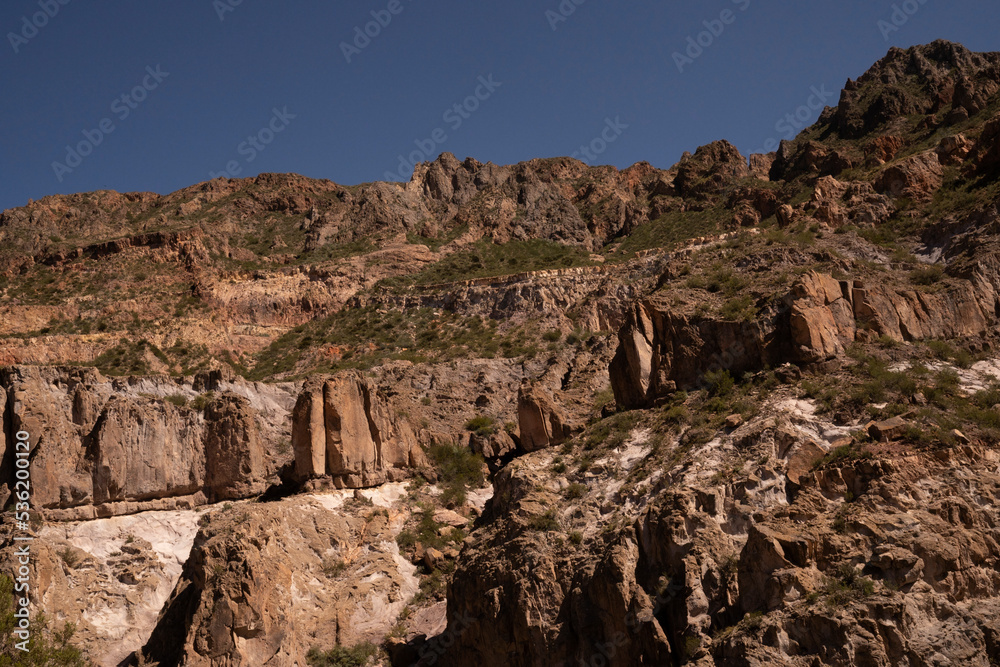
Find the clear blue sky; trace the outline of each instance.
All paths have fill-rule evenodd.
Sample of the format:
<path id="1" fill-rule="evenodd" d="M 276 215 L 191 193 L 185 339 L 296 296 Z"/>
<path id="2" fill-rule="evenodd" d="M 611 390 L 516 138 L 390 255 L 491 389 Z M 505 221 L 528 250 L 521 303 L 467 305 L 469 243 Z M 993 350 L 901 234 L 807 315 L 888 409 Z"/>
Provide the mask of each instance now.
<path id="1" fill-rule="evenodd" d="M 833 91 L 832 106 L 847 77 L 857 77 L 894 45 L 904 47 L 946 37 L 978 51 L 1000 50 L 1000 11 L 988 0 L 908 0 L 917 11 L 886 39 L 877 22 L 892 20 L 892 0 L 811 1 L 715 0 L 704 2 L 562 0 L 574 12 L 556 23 L 561 0 L 477 2 L 450 0 L 367 0 L 358 2 L 234 0 L 4 0 L 0 9 L 0 95 L 0 210 L 49 194 L 98 190 L 169 192 L 202 181 L 234 164 L 242 177 L 264 172 L 293 172 L 346 184 L 380 180 L 399 169 L 399 155 L 425 149 L 431 158 L 443 151 L 498 163 L 572 154 L 602 135 L 613 139 L 592 162 L 623 167 L 644 160 L 665 169 L 685 152 L 716 139 L 729 139 L 745 153 L 760 151 L 768 138 L 781 138 L 774 124 L 809 100 L 811 86 Z M 681 73 L 672 55 L 721 16 L 730 22 L 711 24 L 720 33 Z M 373 19 L 373 10 L 387 24 L 347 62 L 342 45 Z M 68 156 L 66 147 L 82 143 L 86 157 Z M 618 120 L 618 129 L 607 129 L 606 119 Z"/>

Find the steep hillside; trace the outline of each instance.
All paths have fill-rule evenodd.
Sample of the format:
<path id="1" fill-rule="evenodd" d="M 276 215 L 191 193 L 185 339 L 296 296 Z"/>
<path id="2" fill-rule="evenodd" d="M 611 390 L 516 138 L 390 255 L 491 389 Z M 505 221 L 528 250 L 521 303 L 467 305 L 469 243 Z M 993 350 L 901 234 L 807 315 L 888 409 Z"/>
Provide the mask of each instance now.
<path id="1" fill-rule="evenodd" d="M 288 174 L 211 181 L 164 196 L 107 192 L 51 197 L 0 214 L 0 386 L 0 505 L 13 512 L 18 433 L 30 434 L 33 609 L 48 615 L 52 643 L 78 647 L 98 665 L 664 665 L 733 666 L 990 665 L 1000 663 L 998 497 L 1000 478 L 1000 56 L 941 41 L 907 50 L 895 49 L 842 91 L 839 104 L 773 154 L 744 156 L 725 140 L 702 146 L 665 171 L 642 162 L 622 171 L 558 157 L 502 167 L 447 155 L 417 167 L 411 182 L 344 186 Z M 11 565 L 23 528 L 4 522 L 0 552 Z"/>

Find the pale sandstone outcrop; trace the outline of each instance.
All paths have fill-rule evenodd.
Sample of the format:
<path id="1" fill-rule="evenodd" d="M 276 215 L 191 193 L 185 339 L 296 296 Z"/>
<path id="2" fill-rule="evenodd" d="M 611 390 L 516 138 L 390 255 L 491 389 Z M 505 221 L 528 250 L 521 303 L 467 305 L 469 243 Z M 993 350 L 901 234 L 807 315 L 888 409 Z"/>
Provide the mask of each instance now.
<path id="1" fill-rule="evenodd" d="M 324 649 L 367 641 L 380 642 L 396 622 L 398 614 L 418 589 L 414 566 L 401 557 L 395 541 L 407 514 L 368 508 L 357 513 L 327 507 L 324 498 L 303 495 L 272 503 L 240 505 L 211 515 L 200 532 L 192 552 L 144 650 L 146 656 L 158 664 L 221 665 L 240 667 L 307 665 L 305 654 L 313 646 Z"/>
<path id="2" fill-rule="evenodd" d="M 373 382 L 356 372 L 345 372 L 329 378 L 317 378 L 306 383 L 293 412 L 293 440 L 296 478 L 303 481 L 315 477 L 330 476 L 335 486 L 354 488 L 371 486 L 404 478 L 408 470 L 425 466 L 425 457 L 409 424 L 396 416 L 390 416 L 389 407 Z"/>
<path id="3" fill-rule="evenodd" d="M 0 368 L 0 389 L 6 399 L 0 405 L 12 429 L 30 432 L 32 447 L 31 471 L 33 505 L 56 520 L 82 519 L 156 509 L 184 508 L 204 503 L 207 498 L 241 498 L 261 493 L 280 466 L 281 454 L 272 447 L 282 436 L 289 409 L 283 407 L 287 388 L 255 386 L 241 380 L 204 377 L 182 382 L 164 378 L 105 379 L 97 370 L 25 366 Z M 178 407 L 162 398 L 176 395 L 189 399 L 210 388 L 217 390 L 204 412 L 188 407 Z M 5 480 L 11 478 L 10 461 L 2 472 Z"/>

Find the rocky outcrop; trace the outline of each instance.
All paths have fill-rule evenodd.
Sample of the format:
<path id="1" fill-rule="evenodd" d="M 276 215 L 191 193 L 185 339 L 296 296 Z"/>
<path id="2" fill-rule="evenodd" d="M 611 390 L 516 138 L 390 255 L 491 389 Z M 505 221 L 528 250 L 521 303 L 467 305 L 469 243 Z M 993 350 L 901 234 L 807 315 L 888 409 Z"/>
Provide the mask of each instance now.
<path id="1" fill-rule="evenodd" d="M 523 383 L 518 392 L 517 407 L 520 446 L 525 451 L 530 452 L 547 447 L 562 444 L 570 435 L 572 430 L 565 415 L 555 404 L 550 396 L 539 388 Z"/>
<path id="2" fill-rule="evenodd" d="M 912 47 L 908 49 L 892 48 L 887 55 L 856 81 L 849 80 L 842 93 L 836 111 L 827 122 L 843 139 L 857 139 L 866 136 L 894 119 L 908 115 L 941 113 L 950 117 L 953 112 L 961 110 L 967 118 L 984 108 L 985 101 L 1000 88 L 996 75 L 1000 55 L 993 53 L 973 53 L 962 46 L 941 39 L 930 44 Z M 963 116 L 955 115 L 952 121 L 957 122 Z M 907 85 L 914 81 L 919 86 Z"/>
<path id="3" fill-rule="evenodd" d="M 702 388 L 707 373 L 727 370 L 733 377 L 786 363 L 813 364 L 840 356 L 862 328 L 898 341 L 957 338 L 985 333 L 992 318 L 980 305 L 976 287 L 970 281 L 957 281 L 946 290 L 928 291 L 895 288 L 889 285 L 868 285 L 861 281 L 836 281 L 828 275 L 811 272 L 795 284 L 778 310 L 752 321 L 734 322 L 679 313 L 665 297 L 656 296 L 640 301 L 633 308 L 619 334 L 619 346 L 608 370 L 618 406 L 630 409 L 647 406 L 678 389 Z"/>
<path id="4" fill-rule="evenodd" d="M 399 613 L 418 589 L 415 567 L 401 558 L 395 541 L 406 512 L 361 506 L 352 510 L 343 506 L 343 496 L 301 496 L 272 503 L 240 505 L 204 516 L 195 547 L 142 652 L 148 660 L 161 664 L 223 664 L 235 667 L 305 665 L 309 648 L 328 650 L 337 645 L 352 646 L 364 641 L 380 642 L 396 622 Z"/>
<path id="5" fill-rule="evenodd" d="M 997 116 L 986 124 L 978 140 L 972 150 L 973 160 L 980 172 L 984 173 L 997 167 L 1000 163 L 1000 116 Z"/>
<path id="6" fill-rule="evenodd" d="M 158 404 L 150 399 L 135 401 L 113 396 L 106 405 L 93 431 L 92 443 L 87 452 L 87 461 L 92 465 L 93 501 L 96 505 L 125 501 L 137 501 L 194 494 L 204 486 L 205 454 L 203 447 L 204 427 L 198 415 L 189 413 L 183 414 L 171 404 Z"/>
<path id="7" fill-rule="evenodd" d="M 51 367 L 8 367 L 0 370 L 0 386 L 4 387 L 4 420 L 12 429 L 29 431 L 32 445 L 31 470 L 33 503 L 51 519 L 67 520 L 200 505 L 208 498 L 242 498 L 261 493 L 269 480 L 273 482 L 284 457 L 275 445 L 287 436 L 290 387 L 253 386 L 243 381 L 205 375 L 182 383 L 163 378 L 107 379 L 94 369 L 62 369 Z M 203 411 L 185 403 L 199 396 L 207 403 Z M 9 455 L 2 467 L 5 484 L 12 476 Z M 194 388 L 215 388 L 214 399 Z"/>
<path id="8" fill-rule="evenodd" d="M 361 488 L 401 479 L 408 475 L 408 471 L 427 465 L 423 453 L 410 426 L 406 421 L 390 415 L 390 409 L 374 383 L 355 372 L 346 372 L 330 378 L 319 378 L 308 381 L 296 404 L 293 414 L 292 444 L 295 454 L 295 475 L 301 481 L 328 475 L 337 488 Z"/>
<path id="9" fill-rule="evenodd" d="M 881 192 L 890 194 L 893 198 L 906 197 L 915 202 L 927 202 L 933 199 L 935 192 L 941 187 L 944 173 L 936 151 L 929 150 L 907 158 L 883 170 L 875 180 L 875 188 Z"/>
<path id="10" fill-rule="evenodd" d="M 830 176 L 825 176 L 817 180 L 812 198 L 805 208 L 817 219 L 835 228 L 850 224 L 862 227 L 876 226 L 887 221 L 895 211 L 895 207 L 887 196 L 877 193 L 870 183 L 862 182 L 841 182 Z"/>
<path id="11" fill-rule="evenodd" d="M 747 177 L 750 173 L 747 161 L 732 144 L 726 141 L 718 141 L 699 147 L 693 155 L 687 154 L 679 162 L 673 184 L 679 195 L 688 197 L 697 196 L 702 197 L 722 192 L 727 185 L 731 185 Z"/>
<path id="12" fill-rule="evenodd" d="M 233 395 L 223 395 L 212 401 L 207 407 L 205 413 L 207 424 L 205 439 L 206 481 L 204 485 L 210 501 L 251 497 L 265 491 L 267 468 L 264 452 L 265 447 L 250 404 L 247 399 Z"/>
<path id="13" fill-rule="evenodd" d="M 768 321 L 727 321 L 677 313 L 666 297 L 655 296 L 641 301 L 634 306 L 619 333 L 619 347 L 609 368 L 611 384 L 618 406 L 627 409 L 650 406 L 659 398 L 680 389 L 693 389 L 703 386 L 706 373 L 728 371 L 735 377 L 767 365 L 775 365 L 786 356 L 787 338 L 783 339 L 776 332 L 778 324 Z"/>
<path id="14" fill-rule="evenodd" d="M 855 316 L 851 296 L 851 286 L 846 282 L 839 282 L 826 275 L 809 274 L 793 288 L 790 321 L 790 331 L 795 360 L 804 363 L 823 361 L 842 354 L 848 345 L 854 341 L 856 328 Z"/>

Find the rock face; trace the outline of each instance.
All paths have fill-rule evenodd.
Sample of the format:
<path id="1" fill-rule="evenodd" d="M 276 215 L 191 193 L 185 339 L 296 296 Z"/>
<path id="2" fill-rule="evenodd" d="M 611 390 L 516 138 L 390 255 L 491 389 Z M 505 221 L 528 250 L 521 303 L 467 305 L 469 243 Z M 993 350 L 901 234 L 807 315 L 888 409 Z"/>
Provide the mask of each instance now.
<path id="1" fill-rule="evenodd" d="M 817 219 L 835 228 L 850 224 L 862 227 L 870 227 L 886 222 L 896 210 L 888 196 L 877 193 L 870 183 L 862 182 L 841 182 L 831 176 L 825 176 L 817 180 L 813 196 L 806 208 Z"/>
<path id="2" fill-rule="evenodd" d="M 264 492 L 267 474 L 264 447 L 252 408 L 247 399 L 233 395 L 223 395 L 212 401 L 206 409 L 207 432 L 205 436 L 206 486 L 210 502 L 221 500 L 254 496 Z"/>
<path id="3" fill-rule="evenodd" d="M 93 369 L 62 369 L 50 367 L 9 367 L 0 370 L 0 386 L 4 387 L 3 422 L 31 434 L 33 502 L 52 519 L 89 518 L 203 504 L 207 498 L 242 498 L 261 493 L 283 463 L 282 455 L 267 446 L 286 437 L 291 387 L 258 388 L 242 381 L 227 382 L 205 378 L 185 384 L 162 378 L 153 379 L 109 380 Z M 203 411 L 168 401 L 198 397 L 194 384 L 205 390 L 209 384 L 218 390 Z M 2 471 L 4 483 L 11 479 L 13 462 L 5 458 Z"/>
<path id="4" fill-rule="evenodd" d="M 519 390 L 517 411 L 518 417 L 520 445 L 523 450 L 528 452 L 563 443 L 570 435 L 571 429 L 564 414 L 554 403 L 551 397 L 538 388 L 523 383 Z"/>
<path id="5" fill-rule="evenodd" d="M 735 322 L 678 314 L 665 298 L 655 296 L 635 304 L 619 334 L 619 347 L 610 367 L 611 382 L 618 405 L 627 408 L 646 407 L 677 389 L 700 388 L 707 373 L 727 370 L 733 377 L 786 363 L 810 364 L 825 361 L 842 354 L 862 326 L 897 341 L 944 339 L 977 335 L 986 331 L 992 318 L 981 307 L 976 286 L 962 279 L 946 291 L 929 292 L 878 285 L 868 287 L 859 281 L 836 281 L 828 275 L 811 272 L 794 285 L 780 309 L 750 322 Z"/>
<path id="6" fill-rule="evenodd" d="M 619 346 L 610 367 L 611 385 L 618 405 L 627 409 L 650 406 L 659 397 L 672 393 L 677 389 L 690 389 L 702 386 L 707 372 L 728 371 L 735 376 L 770 365 L 775 365 L 786 356 L 787 339 L 776 335 L 776 324 L 764 321 L 734 322 L 684 315 L 674 311 L 665 298 L 653 296 L 636 304 L 619 333 Z"/>
<path id="7" fill-rule="evenodd" d="M 350 646 L 363 641 L 380 641 L 394 624 L 400 611 L 418 590 L 415 567 L 401 558 L 395 540 L 405 514 L 371 507 L 355 513 L 342 506 L 345 498 L 301 496 L 272 503 L 234 506 L 231 510 L 217 511 L 205 518 L 191 554 L 143 652 L 147 658 L 160 664 L 229 665 L 236 667 L 307 665 L 305 653 L 314 646 L 325 651 L 339 644 Z"/>
<path id="8" fill-rule="evenodd" d="M 126 501 L 138 501 L 195 494 L 204 486 L 205 454 L 203 447 L 204 426 L 195 414 L 182 414 L 170 404 L 158 405 L 152 400 L 137 402 L 115 397 L 108 402 L 94 428 L 93 441 L 87 456 L 93 467 L 93 500 L 95 504 Z"/>
<path id="9" fill-rule="evenodd" d="M 372 382 L 356 372 L 346 372 L 330 378 L 320 378 L 308 381 L 294 408 L 292 444 L 295 454 L 295 474 L 302 481 L 315 477 L 330 476 L 338 488 L 362 488 L 404 478 L 408 470 L 422 467 L 426 462 L 412 429 L 404 420 L 390 417 L 389 407 Z"/>
<path id="10" fill-rule="evenodd" d="M 875 188 L 896 197 L 906 197 L 918 202 L 926 202 L 931 200 L 943 181 L 943 169 L 936 151 L 930 150 L 905 159 L 885 169 L 875 180 Z"/>

